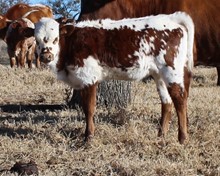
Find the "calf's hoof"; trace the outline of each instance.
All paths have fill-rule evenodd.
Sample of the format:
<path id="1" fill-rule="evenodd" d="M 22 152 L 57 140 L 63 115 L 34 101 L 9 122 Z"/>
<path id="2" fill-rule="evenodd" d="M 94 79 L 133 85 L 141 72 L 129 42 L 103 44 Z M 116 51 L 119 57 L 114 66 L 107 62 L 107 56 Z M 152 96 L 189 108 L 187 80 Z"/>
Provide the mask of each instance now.
<path id="1" fill-rule="evenodd" d="M 183 145 L 188 143 L 188 135 L 187 134 L 183 134 L 179 133 L 178 138 L 180 144 L 184 144 Z"/>
<path id="2" fill-rule="evenodd" d="M 90 135 L 92 134 L 85 136 L 84 142 L 87 143 L 93 142 L 92 141 L 94 137 L 94 135 Z"/>

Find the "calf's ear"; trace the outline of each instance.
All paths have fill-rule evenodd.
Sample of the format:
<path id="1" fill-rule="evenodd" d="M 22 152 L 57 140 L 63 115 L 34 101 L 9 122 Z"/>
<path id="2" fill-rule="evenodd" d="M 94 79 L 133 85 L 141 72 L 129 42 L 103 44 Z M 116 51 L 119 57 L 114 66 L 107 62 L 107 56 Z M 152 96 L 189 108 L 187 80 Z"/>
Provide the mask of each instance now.
<path id="1" fill-rule="evenodd" d="M 1 15 L 0 16 L 0 29 L 2 29 L 9 26 L 13 21 L 8 19 Z"/>
<path id="2" fill-rule="evenodd" d="M 32 28 L 27 27 L 25 28 L 20 28 L 19 30 L 19 34 L 25 37 L 30 37 L 34 36 L 34 29 Z"/>
<path id="3" fill-rule="evenodd" d="M 5 21 L 10 23 L 14 21 L 7 18 L 5 18 Z"/>
<path id="4" fill-rule="evenodd" d="M 72 25 L 66 25 L 60 28 L 60 36 L 68 36 L 72 34 L 74 30 L 74 26 Z"/>

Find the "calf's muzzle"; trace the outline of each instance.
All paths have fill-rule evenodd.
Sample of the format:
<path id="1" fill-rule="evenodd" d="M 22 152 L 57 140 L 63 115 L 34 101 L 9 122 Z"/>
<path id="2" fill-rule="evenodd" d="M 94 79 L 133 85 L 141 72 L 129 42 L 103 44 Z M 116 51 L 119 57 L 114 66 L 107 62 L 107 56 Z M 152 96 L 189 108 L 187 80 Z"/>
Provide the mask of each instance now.
<path id="1" fill-rule="evenodd" d="M 47 64 L 48 63 L 54 60 L 54 57 L 52 53 L 50 52 L 42 52 L 40 55 L 40 61 Z"/>

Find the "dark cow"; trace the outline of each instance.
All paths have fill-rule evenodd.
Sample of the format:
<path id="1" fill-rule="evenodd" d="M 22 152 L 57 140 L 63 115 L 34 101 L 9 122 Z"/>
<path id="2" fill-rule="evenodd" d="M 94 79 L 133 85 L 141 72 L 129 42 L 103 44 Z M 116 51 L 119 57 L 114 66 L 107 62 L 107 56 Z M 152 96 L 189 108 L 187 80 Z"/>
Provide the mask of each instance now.
<path id="1" fill-rule="evenodd" d="M 32 38 L 31 40 L 25 40 L 19 41 L 20 38 L 23 38 L 23 36 L 19 36 L 19 33 L 15 27 L 14 29 L 15 23 L 12 25 L 11 26 L 10 32 L 7 32 L 10 25 L 13 21 L 17 20 L 20 22 L 16 22 L 17 26 L 18 25 L 22 23 L 22 18 L 25 18 L 33 23 L 35 23 L 39 21 L 42 17 L 48 17 L 52 18 L 53 17 L 53 13 L 50 7 L 43 5 L 39 4 L 35 5 L 30 5 L 22 3 L 20 3 L 15 5 L 8 9 L 8 10 L 5 15 L 0 15 L 0 39 L 4 40 L 7 44 L 11 43 L 8 49 L 8 55 L 9 53 L 11 67 L 14 67 L 15 65 L 23 67 L 24 61 L 24 57 L 20 55 L 25 53 L 29 55 L 28 56 L 27 60 L 31 61 L 33 57 L 30 54 L 33 47 L 29 47 L 33 44 Z M 37 59 L 36 62 L 37 67 L 41 66 L 40 65 L 39 61 Z M 31 67 L 32 63 L 31 65 L 29 61 L 29 67 Z M 18 44 L 15 49 L 15 44 Z M 16 52 L 16 50 L 20 51 L 22 52 Z M 7 34 L 7 41 L 6 38 L 6 32 Z M 22 29 L 22 26 L 18 27 Z M 27 50 L 25 52 L 25 49 L 29 49 Z M 14 38 L 14 40 L 10 39 Z"/>
<path id="2" fill-rule="evenodd" d="M 65 25 L 59 30 L 59 24 L 54 20 L 46 18 L 42 18 L 36 25 L 35 32 L 35 36 L 37 43 L 37 51 L 42 62 L 47 63 L 55 73 L 59 79 L 70 85 L 75 89 L 80 89 L 82 94 L 82 105 L 86 118 L 86 130 L 85 134 L 86 140 L 90 139 L 94 134 L 95 129 L 93 119 L 95 111 L 96 99 L 96 88 L 98 83 L 104 80 L 116 79 L 121 80 L 133 80 L 140 81 L 150 75 L 154 77 L 162 104 L 162 119 L 169 121 L 171 116 L 172 102 L 173 102 L 176 110 L 179 122 L 179 133 L 178 138 L 180 143 L 184 143 L 188 139 L 187 128 L 187 100 L 192 69 L 194 64 L 193 59 L 194 26 L 190 17 L 184 13 L 176 13 L 171 15 L 162 15 L 114 21 L 109 19 L 103 20 L 79 22 L 73 25 Z M 160 131 L 161 135 L 165 135 L 168 129 L 168 123 L 165 122 Z"/>
<path id="3" fill-rule="evenodd" d="M 39 4 L 37 5 L 30 5 L 22 3 L 18 3 L 20 4 L 17 4 L 8 9 L 8 10 L 5 15 L 0 15 L 0 38 L 4 40 L 6 33 L 7 29 L 9 25 L 8 23 L 10 23 L 15 20 L 19 19 L 23 17 L 27 18 L 33 22 L 34 23 L 38 22 L 42 17 L 53 17 L 53 13 L 50 7 L 43 5 Z"/>
<path id="4" fill-rule="evenodd" d="M 177 11 L 183 11 L 189 14 L 192 18 L 194 22 L 195 26 L 195 44 L 196 46 L 194 52 L 195 56 L 197 56 L 193 58 L 196 60 L 195 65 L 199 65 L 212 66 L 217 67 L 218 75 L 218 80 L 217 85 L 220 86 L 220 17 L 220 4 L 219 0 L 95 0 L 91 1 L 87 0 L 82 0 L 82 6 L 81 15 L 79 20 L 92 19 L 102 19 L 104 18 L 119 19 L 131 17 L 140 17 L 150 15 L 164 14 L 168 14 L 173 13 Z"/>
<path id="5" fill-rule="evenodd" d="M 17 63 L 17 67 L 25 67 L 26 61 L 27 61 L 29 69 L 30 68 L 32 68 L 32 63 L 34 59 L 35 55 L 35 48 L 36 42 L 34 37 L 32 36 L 28 37 L 22 32 L 27 28 L 33 28 L 34 30 L 34 23 L 32 23 L 29 19 L 25 18 L 21 18 L 12 22 L 9 26 L 7 32 L 5 39 L 7 46 L 8 54 L 10 59 L 10 63 L 11 67 L 14 67 Z M 37 67 L 39 67 L 39 63 L 37 61 Z"/>

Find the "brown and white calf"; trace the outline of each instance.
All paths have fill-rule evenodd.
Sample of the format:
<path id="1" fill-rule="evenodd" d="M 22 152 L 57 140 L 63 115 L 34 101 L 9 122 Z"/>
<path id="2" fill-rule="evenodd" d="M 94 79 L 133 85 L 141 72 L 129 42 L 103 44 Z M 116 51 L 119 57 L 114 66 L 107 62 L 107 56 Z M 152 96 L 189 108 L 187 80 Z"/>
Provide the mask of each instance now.
<path id="1" fill-rule="evenodd" d="M 56 21 L 46 18 L 42 18 L 37 24 L 34 32 L 37 43 L 37 51 L 40 57 L 41 61 L 48 64 L 56 74 L 58 79 L 63 81 L 76 89 L 81 89 L 82 97 L 82 104 L 86 119 L 86 129 L 85 134 L 86 140 L 90 139 L 94 134 L 95 129 L 93 119 L 96 103 L 96 89 L 99 82 L 112 79 L 141 81 L 150 75 L 154 78 L 161 101 L 162 111 L 161 126 L 159 134 L 163 136 L 167 133 L 169 123 L 171 116 L 172 102 L 177 112 L 179 128 L 178 138 L 180 143 L 184 143 L 188 139 L 187 128 L 187 101 L 193 66 L 193 53 L 194 25 L 190 17 L 184 13 L 179 12 L 171 15 L 161 15 L 115 21 L 109 19 L 103 20 L 80 22 L 74 25 L 65 25 L 59 29 L 59 25 Z"/>
<path id="2" fill-rule="evenodd" d="M 32 63 L 35 57 L 35 48 L 36 44 L 35 37 L 33 36 L 27 36 L 24 32 L 27 28 L 31 28 L 34 29 L 34 25 L 29 19 L 25 18 L 21 18 L 21 19 L 16 20 L 11 23 L 8 28 L 5 39 L 6 42 L 8 47 L 7 46 L 8 54 L 10 59 L 10 63 L 11 67 L 14 67 L 17 63 L 17 67 L 25 67 L 26 61 L 27 61 L 29 69 L 30 68 L 32 68 Z"/>

